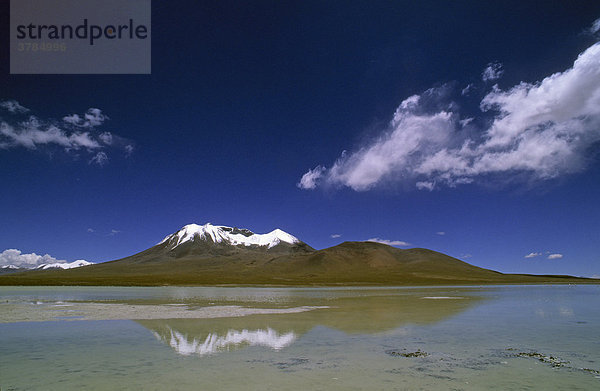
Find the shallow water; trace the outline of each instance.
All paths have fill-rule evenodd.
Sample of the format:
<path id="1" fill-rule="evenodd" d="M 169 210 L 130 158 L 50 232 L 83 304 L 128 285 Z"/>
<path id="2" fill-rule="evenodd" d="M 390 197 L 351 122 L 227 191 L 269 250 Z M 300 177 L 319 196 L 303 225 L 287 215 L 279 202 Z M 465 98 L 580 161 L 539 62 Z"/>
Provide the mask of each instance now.
<path id="1" fill-rule="evenodd" d="M 0 389 L 5 390 L 136 390 L 263 389 L 282 390 L 313 389 L 457 390 L 596 389 L 600 388 L 600 286 L 520 286 L 401 288 L 254 288 L 204 287 L 182 288 L 168 287 L 146 288 L 84 287 L 0 287 Z"/>

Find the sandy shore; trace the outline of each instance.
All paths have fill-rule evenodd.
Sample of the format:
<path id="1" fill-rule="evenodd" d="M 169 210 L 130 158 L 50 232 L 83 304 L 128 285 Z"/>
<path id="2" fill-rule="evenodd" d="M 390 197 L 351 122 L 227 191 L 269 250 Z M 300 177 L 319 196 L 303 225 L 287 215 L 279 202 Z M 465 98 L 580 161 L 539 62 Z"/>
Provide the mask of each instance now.
<path id="1" fill-rule="evenodd" d="M 20 303 L 0 304 L 1 323 L 49 321 L 88 320 L 120 320 L 179 319 L 202 318 L 237 317 L 259 314 L 278 314 L 303 312 L 330 307 L 322 306 L 304 306 L 288 308 L 254 308 L 231 305 L 217 305 L 197 308 L 193 306 L 168 304 L 160 305 L 141 305 L 94 303 L 48 302 L 37 302 L 35 303 Z"/>

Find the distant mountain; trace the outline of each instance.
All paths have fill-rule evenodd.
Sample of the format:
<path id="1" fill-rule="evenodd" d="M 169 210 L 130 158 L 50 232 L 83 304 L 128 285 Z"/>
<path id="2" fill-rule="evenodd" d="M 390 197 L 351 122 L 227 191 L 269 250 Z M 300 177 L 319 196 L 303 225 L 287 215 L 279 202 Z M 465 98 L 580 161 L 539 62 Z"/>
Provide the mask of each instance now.
<path id="1" fill-rule="evenodd" d="M 423 285 L 587 282 L 600 282 L 599 280 L 581 279 L 568 276 L 547 276 L 511 275 L 477 267 L 439 252 L 421 248 L 400 249 L 376 242 L 345 242 L 339 245 L 321 250 L 316 250 L 292 235 L 278 229 L 265 234 L 257 234 L 247 229 L 208 224 L 202 225 L 190 224 L 167 236 L 155 246 L 134 255 L 118 260 L 65 270 L 39 270 L 22 273 L 14 273 L 0 277 L 0 285 L 38 284 L 57 285 L 208 285 L 231 284 L 324 285 L 358 285 L 362 284 L 379 285 Z"/>
<path id="2" fill-rule="evenodd" d="M 1 269 L 12 270 L 16 270 L 21 269 L 20 267 L 13 265 L 5 265 L 1 267 Z"/>
<path id="3" fill-rule="evenodd" d="M 71 263 L 63 262 L 43 264 L 40 265 L 35 268 L 36 270 L 59 269 L 71 269 L 80 267 L 85 266 L 93 265 L 94 263 L 83 260 L 77 260 Z"/>
<path id="4" fill-rule="evenodd" d="M 70 263 L 66 262 L 60 262 L 43 264 L 31 268 L 15 266 L 16 265 L 5 265 L 0 268 L 0 274 L 4 274 L 36 270 L 61 269 L 70 269 L 85 266 L 91 265 L 95 264 L 84 260 L 78 260 Z"/>
<path id="5" fill-rule="evenodd" d="M 5 274 L 13 273 L 23 271 L 29 270 L 30 269 L 21 268 L 17 266 L 13 265 L 5 265 L 1 267 L 0 268 L 0 275 Z"/>

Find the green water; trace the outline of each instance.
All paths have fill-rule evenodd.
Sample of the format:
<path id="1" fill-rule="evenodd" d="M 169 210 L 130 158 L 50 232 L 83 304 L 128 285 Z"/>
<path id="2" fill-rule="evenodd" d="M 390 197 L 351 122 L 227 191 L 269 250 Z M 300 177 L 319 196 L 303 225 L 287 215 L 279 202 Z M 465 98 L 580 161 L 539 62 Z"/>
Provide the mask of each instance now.
<path id="1" fill-rule="evenodd" d="M 351 389 L 388 390 L 455 390 L 600 389 L 600 286 L 499 286 L 493 287 L 377 288 L 195 288 L 34 287 L 0 287 L 0 390 L 305 390 Z"/>

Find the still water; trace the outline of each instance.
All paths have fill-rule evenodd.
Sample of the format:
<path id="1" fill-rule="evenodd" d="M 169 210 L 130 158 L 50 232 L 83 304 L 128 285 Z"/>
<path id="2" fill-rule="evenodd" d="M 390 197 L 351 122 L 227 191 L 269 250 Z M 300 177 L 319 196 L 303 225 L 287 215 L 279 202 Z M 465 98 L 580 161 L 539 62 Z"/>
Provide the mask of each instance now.
<path id="1" fill-rule="evenodd" d="M 102 287 L 0 287 L 0 390 L 12 390 L 331 390 L 451 390 L 600 389 L 600 286 L 524 286 L 397 288 L 280 288 L 182 287 L 130 288 Z"/>

